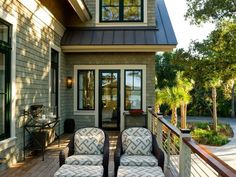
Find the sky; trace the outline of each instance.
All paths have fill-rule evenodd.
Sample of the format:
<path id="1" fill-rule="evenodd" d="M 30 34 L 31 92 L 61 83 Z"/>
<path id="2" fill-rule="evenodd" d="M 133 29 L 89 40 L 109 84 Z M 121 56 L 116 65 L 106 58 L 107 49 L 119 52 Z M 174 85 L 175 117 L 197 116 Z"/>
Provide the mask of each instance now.
<path id="1" fill-rule="evenodd" d="M 165 0 L 166 5 L 176 36 L 178 43 L 177 48 L 181 48 L 188 49 L 189 43 L 190 45 L 191 40 L 196 40 L 200 41 L 206 38 L 209 33 L 214 29 L 214 25 L 212 24 L 205 24 L 198 27 L 199 26 L 194 25 L 190 25 L 189 21 L 185 21 L 185 17 L 184 16 L 187 10 L 187 6 L 185 2 L 185 0 Z"/>

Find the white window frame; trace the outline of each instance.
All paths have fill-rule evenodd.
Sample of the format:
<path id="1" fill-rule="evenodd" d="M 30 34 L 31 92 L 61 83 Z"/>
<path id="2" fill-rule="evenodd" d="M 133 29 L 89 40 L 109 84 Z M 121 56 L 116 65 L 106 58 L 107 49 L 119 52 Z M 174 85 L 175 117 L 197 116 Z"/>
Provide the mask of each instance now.
<path id="1" fill-rule="evenodd" d="M 51 83 L 51 49 L 52 49 L 58 52 L 58 117 L 61 117 L 61 95 L 60 97 L 61 93 L 60 87 L 61 85 L 61 68 L 60 70 L 61 66 L 61 48 L 53 43 L 54 42 L 50 42 L 49 53 L 49 61 L 48 66 L 49 66 L 48 70 L 49 76 L 49 98 L 48 96 L 49 100 L 48 105 L 50 108 L 51 104 L 51 86 L 52 88 Z"/>
<path id="2" fill-rule="evenodd" d="M 74 115 L 90 115 L 95 116 L 95 126 L 99 127 L 99 71 L 102 70 L 119 70 L 120 72 L 120 104 L 120 119 L 121 117 L 120 124 L 120 130 L 122 131 L 124 128 L 124 121 L 123 112 L 125 112 L 124 107 L 124 88 L 125 70 L 142 70 L 142 110 L 146 112 L 146 65 L 74 65 L 74 77 L 73 94 L 74 100 L 73 109 Z M 78 91 L 77 84 L 78 86 L 78 81 L 77 74 L 78 70 L 95 70 L 95 109 L 93 110 L 77 110 L 77 104 L 78 99 L 77 98 Z"/>
<path id="3" fill-rule="evenodd" d="M 109 27 L 114 26 L 112 27 L 119 26 L 148 26 L 147 19 L 147 0 L 143 0 L 143 22 L 100 22 L 100 16 L 99 18 L 100 12 L 100 0 L 96 0 L 96 6 L 95 25 L 98 26 L 104 27 L 109 26 Z"/>

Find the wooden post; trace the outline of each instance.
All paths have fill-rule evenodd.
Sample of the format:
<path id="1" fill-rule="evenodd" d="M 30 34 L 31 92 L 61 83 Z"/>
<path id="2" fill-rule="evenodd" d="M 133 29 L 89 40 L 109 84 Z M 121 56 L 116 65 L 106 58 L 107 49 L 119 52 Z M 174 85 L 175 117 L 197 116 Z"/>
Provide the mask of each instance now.
<path id="1" fill-rule="evenodd" d="M 191 177 L 191 149 L 183 142 L 183 138 L 191 138 L 190 131 L 189 129 L 181 129 L 180 140 L 180 146 L 179 163 L 179 177 Z"/>
<path id="2" fill-rule="evenodd" d="M 152 111 L 152 107 L 148 107 L 147 112 L 147 127 L 151 132 L 152 130 L 152 126 L 153 122 L 152 115 L 150 111 Z"/>

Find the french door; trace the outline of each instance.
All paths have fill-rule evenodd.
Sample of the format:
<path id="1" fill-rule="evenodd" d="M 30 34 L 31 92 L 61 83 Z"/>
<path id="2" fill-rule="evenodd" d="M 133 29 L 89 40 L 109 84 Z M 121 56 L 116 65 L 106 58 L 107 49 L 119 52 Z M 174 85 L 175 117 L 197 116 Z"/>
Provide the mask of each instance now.
<path id="1" fill-rule="evenodd" d="M 99 127 L 105 129 L 115 130 L 119 130 L 120 128 L 120 71 L 118 70 L 100 70 L 99 73 Z"/>

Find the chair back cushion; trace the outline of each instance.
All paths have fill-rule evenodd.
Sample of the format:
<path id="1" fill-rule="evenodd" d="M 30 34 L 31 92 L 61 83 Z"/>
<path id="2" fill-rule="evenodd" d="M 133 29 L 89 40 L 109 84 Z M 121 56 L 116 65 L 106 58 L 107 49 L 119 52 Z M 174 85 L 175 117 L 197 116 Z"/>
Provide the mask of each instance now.
<path id="1" fill-rule="evenodd" d="M 129 128 L 123 131 L 122 134 L 122 143 L 123 149 L 125 154 L 130 155 L 150 155 L 152 150 L 152 135 L 150 131 L 148 129 L 144 128 L 135 127 L 133 128 Z"/>
<path id="2" fill-rule="evenodd" d="M 101 129 L 97 128 L 83 128 L 76 131 L 74 138 L 74 149 L 75 155 L 82 154 L 92 155 L 99 154 L 103 154 L 103 150 L 105 138 L 105 134 L 104 133 Z"/>

